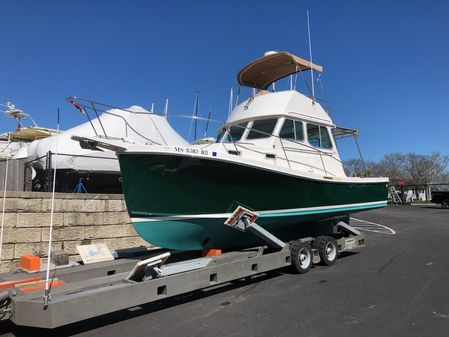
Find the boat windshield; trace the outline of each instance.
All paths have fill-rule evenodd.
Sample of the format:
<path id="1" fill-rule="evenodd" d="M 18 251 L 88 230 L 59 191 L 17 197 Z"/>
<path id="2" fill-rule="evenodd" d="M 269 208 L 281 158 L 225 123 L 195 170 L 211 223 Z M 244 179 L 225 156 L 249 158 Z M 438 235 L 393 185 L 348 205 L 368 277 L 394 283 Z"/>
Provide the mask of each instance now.
<path id="1" fill-rule="evenodd" d="M 228 131 L 226 135 L 223 140 L 223 142 L 233 142 L 238 141 L 241 139 L 244 132 L 246 128 L 247 123 L 242 123 L 244 124 L 239 124 L 231 126 Z"/>

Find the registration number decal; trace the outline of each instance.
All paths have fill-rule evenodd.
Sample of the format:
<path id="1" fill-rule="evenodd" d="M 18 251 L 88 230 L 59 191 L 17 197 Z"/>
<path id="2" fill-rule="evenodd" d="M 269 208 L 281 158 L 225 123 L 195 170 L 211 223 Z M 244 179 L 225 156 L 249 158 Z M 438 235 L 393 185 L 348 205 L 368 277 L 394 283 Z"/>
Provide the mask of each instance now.
<path id="1" fill-rule="evenodd" d="M 174 147 L 174 149 L 176 152 L 190 154 L 194 154 L 208 156 L 210 151 L 202 149 L 190 148 Z"/>

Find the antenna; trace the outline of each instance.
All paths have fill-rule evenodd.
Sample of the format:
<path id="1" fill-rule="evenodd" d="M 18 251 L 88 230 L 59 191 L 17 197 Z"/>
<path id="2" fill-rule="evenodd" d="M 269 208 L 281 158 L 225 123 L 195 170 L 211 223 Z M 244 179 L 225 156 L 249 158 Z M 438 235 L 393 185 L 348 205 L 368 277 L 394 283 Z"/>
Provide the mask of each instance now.
<path id="1" fill-rule="evenodd" d="M 310 63 L 313 63 L 312 54 L 311 34 L 310 27 L 310 23 L 309 12 L 307 9 L 307 18 L 308 32 L 309 50 L 310 59 Z M 313 70 L 311 67 L 311 74 L 312 96 L 314 102 L 315 100 L 315 96 L 314 79 Z"/>
<path id="2" fill-rule="evenodd" d="M 241 89 L 241 85 L 240 84 L 238 90 L 237 94 L 234 108 L 237 107 L 239 101 Z"/>
<path id="3" fill-rule="evenodd" d="M 168 113 L 168 98 L 166 98 L 166 100 L 164 110 L 164 117 L 167 117 Z"/>
<path id="4" fill-rule="evenodd" d="M 207 136 L 208 129 L 211 115 L 212 109 L 212 105 L 209 110 L 208 116 L 206 124 L 204 136 L 203 138 L 206 138 Z"/>
<path id="5" fill-rule="evenodd" d="M 153 113 L 154 113 L 154 105 L 155 105 L 153 101 L 151 104 L 150 112 Z"/>
<path id="6" fill-rule="evenodd" d="M 4 111 L 5 115 L 18 121 L 18 129 L 20 129 L 23 127 L 22 122 L 22 120 L 28 117 L 32 121 L 35 126 L 37 126 L 37 125 L 31 116 L 27 113 L 15 107 L 15 105 L 9 101 L 5 101 L 6 104 L 0 104 L 2 106 L 6 107 L 7 109 L 8 110 Z"/>
<path id="7" fill-rule="evenodd" d="M 229 100 L 228 109 L 228 117 L 229 117 L 232 111 L 233 99 L 233 87 L 231 87 L 230 92 Z"/>
<path id="8" fill-rule="evenodd" d="M 197 119 L 196 119 L 198 112 L 198 107 L 199 95 L 199 91 L 197 91 L 196 94 L 194 105 L 193 113 L 192 114 L 192 118 L 190 123 L 189 132 L 189 141 L 191 136 L 192 130 L 192 126 L 194 123 L 194 141 L 196 137 Z"/>
<path id="9" fill-rule="evenodd" d="M 199 103 L 199 94 L 197 93 L 195 108 L 195 114 L 194 125 L 194 138 L 193 140 L 195 141 L 197 137 L 197 122 Z"/>

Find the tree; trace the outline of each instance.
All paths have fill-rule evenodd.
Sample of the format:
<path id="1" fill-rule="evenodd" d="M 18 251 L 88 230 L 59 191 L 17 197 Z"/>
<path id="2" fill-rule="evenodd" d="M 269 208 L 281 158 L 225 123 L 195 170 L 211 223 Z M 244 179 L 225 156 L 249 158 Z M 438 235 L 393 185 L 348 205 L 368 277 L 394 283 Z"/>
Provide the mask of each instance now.
<path id="1" fill-rule="evenodd" d="M 365 177 L 373 176 L 375 169 L 375 167 L 377 164 L 371 161 L 366 161 L 364 162 L 360 159 L 349 159 L 351 160 L 344 161 L 344 168 L 345 172 L 348 176 Z"/>
<path id="2" fill-rule="evenodd" d="M 406 156 L 398 151 L 394 153 L 386 154 L 381 160 L 374 168 L 374 172 L 376 176 L 384 176 L 389 178 L 392 184 L 396 184 L 402 179 L 406 179 L 407 177 L 405 173 L 405 166 Z"/>
<path id="3" fill-rule="evenodd" d="M 445 172 L 449 162 L 449 156 L 445 156 L 435 151 L 432 155 L 421 155 L 414 153 L 410 153 L 407 155 L 405 169 L 409 176 L 410 182 L 417 185 L 425 185 L 433 183 L 437 183 L 439 179 L 443 178 L 446 172 Z"/>
<path id="4" fill-rule="evenodd" d="M 448 169 L 449 161 L 449 156 L 435 152 L 431 155 L 421 155 L 414 153 L 403 154 L 398 152 L 386 154 L 378 163 L 369 161 L 365 162 L 367 174 L 365 175 L 365 168 L 361 159 L 353 159 L 345 161 L 345 171 L 348 176 L 379 176 L 388 177 L 392 185 L 397 185 L 400 180 L 406 180 L 408 185 L 426 185 L 434 183 L 449 183 L 449 173 Z"/>

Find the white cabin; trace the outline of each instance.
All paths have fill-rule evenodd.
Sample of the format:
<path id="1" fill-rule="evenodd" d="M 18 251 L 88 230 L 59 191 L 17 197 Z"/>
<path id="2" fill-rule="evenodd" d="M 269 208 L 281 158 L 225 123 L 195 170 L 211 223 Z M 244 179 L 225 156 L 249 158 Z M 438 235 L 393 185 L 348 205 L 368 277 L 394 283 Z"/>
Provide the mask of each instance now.
<path id="1" fill-rule="evenodd" d="M 332 130 L 335 126 L 330 118 L 319 103 L 294 90 L 275 92 L 262 91 L 242 103 L 231 113 L 224 128 L 220 143 L 232 151 L 236 150 L 229 145 L 234 144 L 240 155 L 248 156 L 287 167 L 302 170 L 309 173 L 315 173 L 320 175 L 336 177 L 346 177 L 337 149 L 335 141 L 332 135 Z"/>

